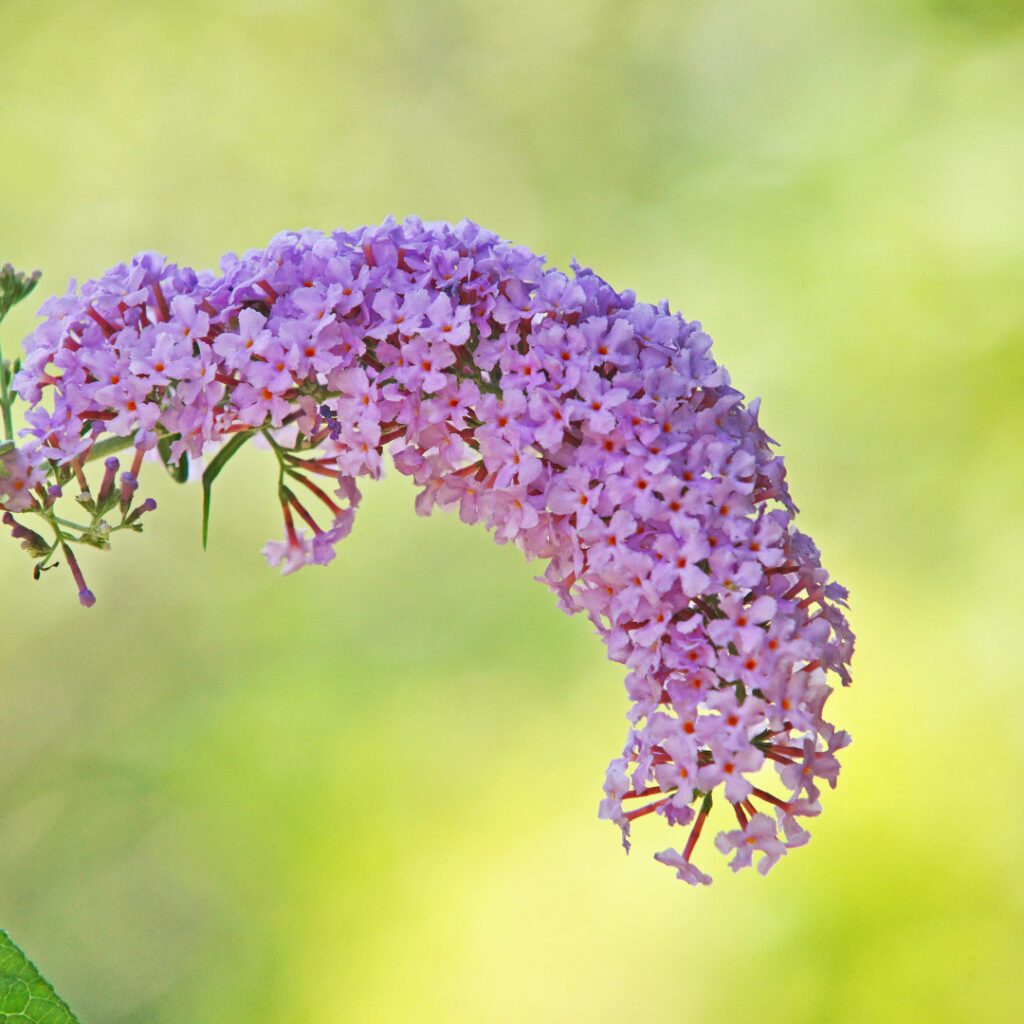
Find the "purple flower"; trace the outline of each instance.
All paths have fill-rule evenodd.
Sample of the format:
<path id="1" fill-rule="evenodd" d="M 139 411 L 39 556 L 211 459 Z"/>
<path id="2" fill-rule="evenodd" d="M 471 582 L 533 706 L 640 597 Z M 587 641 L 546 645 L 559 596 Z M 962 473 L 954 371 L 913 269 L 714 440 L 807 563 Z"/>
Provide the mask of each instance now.
<path id="1" fill-rule="evenodd" d="M 695 322 L 615 290 L 591 271 L 573 265 L 574 277 L 546 268 L 539 257 L 467 222 L 427 224 L 414 218 L 353 231 L 280 233 L 265 249 L 223 257 L 220 274 L 191 272 L 148 253 L 46 304 L 15 385 L 30 404 L 26 446 L 2 453 L 0 506 L 10 513 L 45 513 L 53 501 L 40 486 L 57 466 L 82 471 L 82 462 L 106 433 L 127 438 L 137 448 L 131 472 L 122 475 L 121 503 L 130 520 L 149 507 L 129 513 L 145 451 L 169 442 L 171 459 L 206 456 L 241 432 L 263 432 L 279 461 L 285 540 L 268 543 L 263 553 L 284 572 L 328 561 L 352 524 L 359 497 L 356 478 L 381 476 L 385 455 L 418 485 L 417 512 L 440 505 L 548 563 L 542 575 L 565 612 L 586 612 L 613 658 L 627 667 L 628 728 L 624 751 L 609 767 L 600 814 L 620 825 L 626 846 L 633 821 L 643 818 L 690 830 L 683 848 L 656 855 L 692 885 L 711 882 L 690 860 L 717 793 L 742 825 L 714 841 L 738 869 L 760 849 L 762 872 L 808 837 L 799 820 L 819 813 L 819 781 L 835 784 L 846 736 L 822 717 L 832 674 L 847 683 L 854 640 L 844 615 L 846 591 L 827 577 L 814 543 L 797 529 L 782 462 L 758 422 L 758 402 L 747 404 L 711 355 L 711 340 Z M 108 469 L 100 493 L 110 494 L 116 469 Z M 782 793 L 767 789 L 770 766 Z"/>
<path id="2" fill-rule="evenodd" d="M 239 311 L 237 318 L 237 329 L 233 331 L 225 331 L 217 335 L 213 343 L 214 352 L 222 360 L 226 369 L 235 370 L 245 368 L 253 356 L 262 356 L 272 336 L 270 332 L 264 329 L 266 317 L 254 309 L 244 308 Z"/>
<path id="3" fill-rule="evenodd" d="M 712 884 L 712 878 L 698 869 L 681 854 L 674 850 L 668 849 L 654 854 L 655 860 L 660 862 L 676 869 L 678 878 L 692 885 L 708 885 Z"/>
<path id="4" fill-rule="evenodd" d="M 766 814 L 760 812 L 753 815 L 741 829 L 719 833 L 714 844 L 723 854 L 736 853 L 729 865 L 735 871 L 752 864 L 752 854 L 759 851 L 764 854 L 758 865 L 758 871 L 763 875 L 767 873 L 770 869 L 786 851 L 786 845 L 777 838 L 777 826 L 775 821 Z"/>
<path id="5" fill-rule="evenodd" d="M 0 452 L 0 506 L 10 512 L 20 512 L 30 508 L 35 500 L 32 492 L 35 487 L 46 480 L 46 474 L 41 465 L 41 459 L 35 448 L 27 447 L 22 449 L 9 448 Z"/>

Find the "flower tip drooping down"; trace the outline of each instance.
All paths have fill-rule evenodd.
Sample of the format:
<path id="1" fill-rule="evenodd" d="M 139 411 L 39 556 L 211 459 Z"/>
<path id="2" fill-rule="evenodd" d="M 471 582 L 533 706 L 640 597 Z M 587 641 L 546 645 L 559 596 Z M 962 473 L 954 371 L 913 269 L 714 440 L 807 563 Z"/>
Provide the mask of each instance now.
<path id="1" fill-rule="evenodd" d="M 193 272 L 148 252 L 45 304 L 15 385 L 28 402 L 29 444 L 4 455 L 0 505 L 10 513 L 41 516 L 61 530 L 42 482 L 78 483 L 95 517 L 78 538 L 102 547 L 115 528 L 137 528 L 152 499 L 132 508 L 145 454 L 156 452 L 177 480 L 188 477 L 188 459 L 208 459 L 203 478 L 205 531 L 212 483 L 226 460 L 258 433 L 276 457 L 285 539 L 268 543 L 263 554 L 284 573 L 332 559 L 336 543 L 350 532 L 360 497 L 358 480 L 380 478 L 386 458 L 419 486 L 416 511 L 449 510 L 548 564 L 542 576 L 564 611 L 588 615 L 612 659 L 625 665 L 629 728 L 623 753 L 610 764 L 599 814 L 620 826 L 626 848 L 634 821 L 690 829 L 684 848 L 656 854 L 691 885 L 711 881 L 690 859 L 713 806 L 739 823 L 713 842 L 735 869 L 758 861 L 762 873 L 808 837 L 799 820 L 819 813 L 819 781 L 835 785 L 838 752 L 849 739 L 823 718 L 832 676 L 847 684 L 854 639 L 844 615 L 846 591 L 828 579 L 813 541 L 797 529 L 783 464 L 760 425 L 758 401 L 748 404 L 713 357 L 702 325 L 613 288 L 590 270 L 574 265 L 571 277 L 470 222 L 427 224 L 414 218 L 346 232 L 282 232 L 264 249 L 223 257 L 219 272 Z M 94 503 L 82 468 L 94 454 L 136 450 L 116 492 L 117 460 L 109 459 Z M 93 599 L 68 555 L 83 604 Z M 101 520 L 117 508 L 121 523 Z"/>

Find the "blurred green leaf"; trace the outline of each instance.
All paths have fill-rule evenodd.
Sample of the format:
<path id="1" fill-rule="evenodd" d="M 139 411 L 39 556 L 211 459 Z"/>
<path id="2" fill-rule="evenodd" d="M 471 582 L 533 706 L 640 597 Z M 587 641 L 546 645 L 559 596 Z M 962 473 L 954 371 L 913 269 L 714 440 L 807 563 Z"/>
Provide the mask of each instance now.
<path id="1" fill-rule="evenodd" d="M 0 1024 L 77 1024 L 77 1019 L 17 946 L 13 943 L 5 932 L 0 931 Z"/>

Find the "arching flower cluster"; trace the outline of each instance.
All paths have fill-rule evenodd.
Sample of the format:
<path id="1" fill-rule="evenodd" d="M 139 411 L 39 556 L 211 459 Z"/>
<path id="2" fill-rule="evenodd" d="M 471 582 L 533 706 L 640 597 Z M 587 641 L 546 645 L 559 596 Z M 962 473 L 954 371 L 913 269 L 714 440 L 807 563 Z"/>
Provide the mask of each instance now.
<path id="1" fill-rule="evenodd" d="M 564 611 L 587 613 L 615 661 L 625 664 L 631 707 L 626 748 L 609 766 L 600 813 L 620 825 L 626 845 L 632 820 L 651 813 L 690 831 L 682 848 L 655 855 L 693 884 L 710 882 L 691 857 L 716 793 L 731 806 L 738 828 L 721 832 L 714 843 L 741 868 L 759 851 L 761 872 L 809 837 L 799 819 L 819 813 L 819 783 L 836 784 L 837 752 L 849 739 L 822 718 L 831 672 L 847 683 L 853 639 L 842 611 L 846 591 L 828 580 L 812 540 L 795 529 L 783 465 L 757 421 L 757 402 L 746 404 L 715 360 L 700 325 L 613 289 L 590 270 L 573 265 L 573 277 L 545 267 L 543 259 L 468 222 L 427 224 L 411 219 L 353 231 L 280 233 L 265 249 L 223 257 L 219 272 L 194 273 L 147 253 L 45 304 L 15 388 L 29 403 L 30 442 L 6 456 L 0 505 L 18 515 L 47 508 L 58 488 L 43 483 L 56 466 L 69 467 L 85 489 L 83 465 L 102 443 L 118 437 L 136 450 L 132 468 L 115 483 L 118 460 L 110 457 L 96 503 L 131 507 L 145 453 L 157 448 L 171 465 L 263 431 L 280 460 L 285 537 L 264 550 L 283 571 L 331 560 L 334 545 L 352 528 L 360 477 L 380 477 L 385 454 L 419 485 L 417 511 L 452 510 L 547 563 L 543 576 Z M 9 516 L 18 537 L 30 532 Z"/>

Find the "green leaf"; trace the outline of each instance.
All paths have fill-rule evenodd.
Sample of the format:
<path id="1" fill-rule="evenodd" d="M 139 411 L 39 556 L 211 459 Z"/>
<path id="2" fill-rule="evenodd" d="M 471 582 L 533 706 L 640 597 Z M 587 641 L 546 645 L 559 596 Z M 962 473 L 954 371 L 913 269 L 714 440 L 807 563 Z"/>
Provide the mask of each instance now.
<path id="1" fill-rule="evenodd" d="M 178 483 L 186 483 L 188 475 L 188 456 L 184 452 L 177 463 L 171 462 L 171 444 L 181 436 L 175 433 L 158 439 L 157 448 L 160 457 L 172 478 Z"/>
<path id="2" fill-rule="evenodd" d="M 95 443 L 89 453 L 89 461 L 96 461 L 134 446 L 134 440 L 130 437 L 114 436 Z"/>
<path id="3" fill-rule="evenodd" d="M 13 943 L 5 932 L 0 931 L 0 1024 L 78 1024 L 78 1020 L 17 946 Z"/>
<path id="4" fill-rule="evenodd" d="M 249 438 L 257 432 L 254 428 L 236 434 L 221 448 L 210 462 L 202 475 L 203 501 L 202 526 L 202 542 L 205 550 L 207 544 L 209 518 L 212 486 L 213 482 L 227 463 Z"/>

